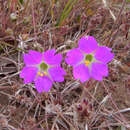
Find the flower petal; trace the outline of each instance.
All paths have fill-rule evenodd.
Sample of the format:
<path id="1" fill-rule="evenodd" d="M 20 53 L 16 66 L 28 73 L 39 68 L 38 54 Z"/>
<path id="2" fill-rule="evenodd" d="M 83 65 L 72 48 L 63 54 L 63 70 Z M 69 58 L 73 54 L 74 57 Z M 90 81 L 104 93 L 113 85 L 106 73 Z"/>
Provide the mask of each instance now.
<path id="1" fill-rule="evenodd" d="M 107 63 L 111 61 L 114 57 L 114 54 L 109 51 L 111 50 L 107 47 L 101 46 L 103 47 L 99 47 L 96 51 L 95 54 L 95 58 L 100 61 L 106 64 Z"/>
<path id="2" fill-rule="evenodd" d="M 96 80 L 102 80 L 102 77 L 105 76 L 105 77 L 108 76 L 108 69 L 107 64 L 105 64 L 94 62 L 93 64 L 92 62 L 91 69 L 91 77 L 95 79 Z"/>
<path id="3" fill-rule="evenodd" d="M 59 65 L 61 63 L 62 59 L 62 55 L 60 54 L 55 54 L 56 50 L 55 52 L 55 49 L 51 49 L 53 50 L 49 50 L 45 52 L 44 52 L 43 56 L 44 54 L 44 60 L 47 64 L 52 65 Z"/>
<path id="4" fill-rule="evenodd" d="M 42 53 L 32 50 L 30 50 L 28 54 L 24 54 L 23 56 L 24 60 L 24 63 L 27 65 L 36 65 L 41 63 L 39 62 L 43 62 L 42 61 L 43 56 Z"/>
<path id="5" fill-rule="evenodd" d="M 33 81 L 34 81 L 35 78 L 37 74 L 38 68 L 36 67 L 24 67 L 21 72 L 20 75 L 21 78 L 24 78 L 24 82 L 25 84 L 30 83 Z"/>
<path id="6" fill-rule="evenodd" d="M 40 93 L 44 91 L 45 92 L 47 92 L 51 89 L 52 85 L 52 81 L 46 76 L 40 77 L 42 76 L 38 76 L 36 80 L 35 81 L 35 85 L 38 92 Z"/>
<path id="7" fill-rule="evenodd" d="M 93 38 L 95 37 L 90 36 L 86 36 L 88 37 L 82 37 L 79 41 L 79 48 L 83 51 L 88 54 L 92 52 L 97 49 L 98 45 L 95 39 Z"/>
<path id="8" fill-rule="evenodd" d="M 81 82 L 84 82 L 90 78 L 89 72 L 89 68 L 86 66 L 84 65 L 86 64 L 81 64 L 79 65 L 74 67 L 73 70 L 73 74 L 75 79 L 80 79 Z"/>
<path id="9" fill-rule="evenodd" d="M 77 48 L 71 50 L 67 53 L 66 57 L 67 56 L 65 60 L 67 64 L 71 65 L 72 66 L 73 66 L 79 63 L 83 60 L 84 56 L 81 51 Z"/>
<path id="10" fill-rule="evenodd" d="M 49 68 L 49 70 L 48 71 L 51 77 L 54 81 L 60 82 L 64 81 L 64 77 L 62 76 L 66 75 L 66 73 L 63 68 L 62 68 L 58 66 L 54 67 Z"/>

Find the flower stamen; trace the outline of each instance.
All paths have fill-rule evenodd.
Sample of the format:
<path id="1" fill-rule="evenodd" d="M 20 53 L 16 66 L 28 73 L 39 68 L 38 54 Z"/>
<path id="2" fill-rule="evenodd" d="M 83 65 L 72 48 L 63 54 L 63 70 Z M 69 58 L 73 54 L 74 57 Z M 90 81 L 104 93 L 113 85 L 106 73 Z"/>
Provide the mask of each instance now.
<path id="1" fill-rule="evenodd" d="M 88 60 L 87 61 L 86 59 L 85 64 L 87 67 L 90 63 L 90 61 Z"/>
<path id="2" fill-rule="evenodd" d="M 36 73 L 39 75 L 42 73 L 38 72 Z"/>
<path id="3" fill-rule="evenodd" d="M 47 72 L 44 72 L 44 75 L 47 76 Z"/>
<path id="4" fill-rule="evenodd" d="M 37 71 L 37 75 L 43 77 L 43 76 L 47 76 L 47 72 L 42 72 L 44 73 L 38 72 Z"/>
<path id="5" fill-rule="evenodd" d="M 41 72 L 40 76 L 43 77 L 43 74 Z"/>

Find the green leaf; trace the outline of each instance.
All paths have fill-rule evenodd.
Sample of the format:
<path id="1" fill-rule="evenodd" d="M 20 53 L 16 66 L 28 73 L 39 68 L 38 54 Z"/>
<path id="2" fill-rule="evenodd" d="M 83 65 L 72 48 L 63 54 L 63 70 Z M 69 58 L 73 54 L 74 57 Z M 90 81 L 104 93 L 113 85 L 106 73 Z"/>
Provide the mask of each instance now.
<path id="1" fill-rule="evenodd" d="M 130 2 L 130 0 L 126 0 L 126 2 Z"/>
<path id="2" fill-rule="evenodd" d="M 24 0 L 19 0 L 19 3 L 22 4 L 24 3 Z"/>
<path id="3" fill-rule="evenodd" d="M 63 22 L 69 15 L 74 5 L 77 1 L 78 0 L 69 0 L 65 6 L 65 8 L 63 10 L 59 20 L 56 25 L 56 26 L 60 26 Z"/>
<path id="4" fill-rule="evenodd" d="M 89 0 L 85 0 L 85 2 L 89 2 Z"/>

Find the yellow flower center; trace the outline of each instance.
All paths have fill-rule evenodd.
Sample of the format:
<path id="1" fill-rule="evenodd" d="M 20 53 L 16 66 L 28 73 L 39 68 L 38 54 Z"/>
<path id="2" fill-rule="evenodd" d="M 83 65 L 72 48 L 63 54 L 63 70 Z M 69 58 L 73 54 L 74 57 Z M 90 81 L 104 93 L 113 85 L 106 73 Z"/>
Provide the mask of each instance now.
<path id="1" fill-rule="evenodd" d="M 47 75 L 47 72 L 44 72 L 44 75 Z"/>
<path id="2" fill-rule="evenodd" d="M 87 67 L 90 63 L 90 61 L 88 60 L 87 61 L 86 59 L 85 64 Z"/>
<path id="3" fill-rule="evenodd" d="M 46 77 L 47 73 L 48 72 L 40 73 L 42 72 L 38 72 L 37 75 L 43 77 L 45 75 Z"/>

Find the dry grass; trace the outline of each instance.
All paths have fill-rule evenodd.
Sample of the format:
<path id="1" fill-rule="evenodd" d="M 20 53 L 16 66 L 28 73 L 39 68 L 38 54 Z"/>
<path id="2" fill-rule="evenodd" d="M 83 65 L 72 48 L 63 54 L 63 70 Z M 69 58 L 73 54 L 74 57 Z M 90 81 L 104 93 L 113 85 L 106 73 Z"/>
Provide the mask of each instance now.
<path id="1" fill-rule="evenodd" d="M 129 36 L 130 18 L 130 5 L 129 1 L 123 0 L 23 0 L 0 0 L 0 130 L 38 130 L 38 128 L 46 130 L 122 130 L 130 129 L 130 72 L 129 66 L 130 66 L 129 56 L 130 40 Z M 65 56 L 65 54 L 68 50 L 77 46 L 77 42 L 81 36 L 89 34 L 95 37 L 99 43 L 111 47 L 115 55 L 114 60 L 109 65 L 109 76 L 101 82 L 90 80 L 84 84 L 74 80 L 72 74 L 72 68 L 67 66 L 63 61 L 62 65 L 68 73 L 63 83 L 55 83 L 49 93 L 38 94 L 33 84 L 25 85 L 19 77 L 19 74 L 24 65 L 23 63 L 22 54 L 31 49 L 40 51 L 44 51 L 48 49 L 54 48 Z"/>

